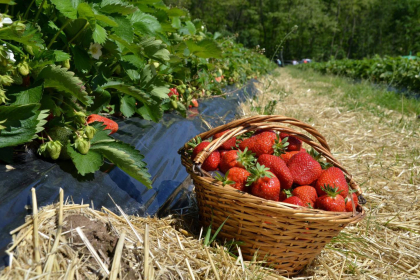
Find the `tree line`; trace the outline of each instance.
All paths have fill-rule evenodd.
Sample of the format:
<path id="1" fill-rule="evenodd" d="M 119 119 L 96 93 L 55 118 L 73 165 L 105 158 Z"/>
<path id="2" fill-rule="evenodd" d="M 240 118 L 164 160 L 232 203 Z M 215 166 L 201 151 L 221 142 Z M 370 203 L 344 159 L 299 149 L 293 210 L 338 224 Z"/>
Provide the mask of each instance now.
<path id="1" fill-rule="evenodd" d="M 290 35 L 284 43 L 283 57 L 287 60 L 309 58 L 317 60 L 327 60 L 331 57 L 338 59 L 348 58 L 357 59 L 377 55 L 389 55 L 394 56 L 420 53 L 420 0 L 414 0 L 165 0 L 166 4 L 186 8 L 190 11 L 193 18 L 203 19 L 210 31 L 236 36 L 238 41 L 247 47 L 253 48 L 258 45 L 266 50 L 267 57 L 280 55 L 275 50 L 285 36 L 297 25 L 298 29 Z"/>

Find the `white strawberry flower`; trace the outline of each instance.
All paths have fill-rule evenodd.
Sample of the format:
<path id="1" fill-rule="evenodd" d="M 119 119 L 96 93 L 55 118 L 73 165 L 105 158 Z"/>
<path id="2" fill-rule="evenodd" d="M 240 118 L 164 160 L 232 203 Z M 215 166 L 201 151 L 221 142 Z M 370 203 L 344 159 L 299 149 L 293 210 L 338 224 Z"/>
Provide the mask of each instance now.
<path id="1" fill-rule="evenodd" d="M 0 14 L 0 28 L 4 27 L 3 26 L 3 24 L 12 24 L 13 22 L 10 18 L 6 17 L 5 18 L 3 14 Z"/>
<path id="2" fill-rule="evenodd" d="M 10 49 L 6 49 L 6 55 L 7 53 L 6 59 L 7 59 L 14 63 L 15 61 L 16 63 L 15 57 L 14 59 L 14 54 Z M 7 47 L 7 45 L 5 44 L 2 45 L 5 47 Z"/>
<path id="3" fill-rule="evenodd" d="M 99 44 L 95 43 L 91 43 L 89 49 L 88 53 L 91 54 L 91 55 L 93 58 L 98 60 L 101 55 L 102 55 L 102 50 L 101 52 L 102 46 Z"/>

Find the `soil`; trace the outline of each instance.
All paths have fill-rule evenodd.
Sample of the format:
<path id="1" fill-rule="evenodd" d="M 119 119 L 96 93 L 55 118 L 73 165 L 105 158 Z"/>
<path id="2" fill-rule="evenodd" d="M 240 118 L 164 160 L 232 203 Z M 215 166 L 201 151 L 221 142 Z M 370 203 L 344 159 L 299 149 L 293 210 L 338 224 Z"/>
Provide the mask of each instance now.
<path id="1" fill-rule="evenodd" d="M 107 225 L 101 222 L 90 219 L 82 215 L 69 215 L 64 220 L 63 232 L 80 227 L 88 239 L 91 244 L 104 262 L 109 268 L 111 267 L 115 249 L 119 238 L 112 233 Z M 78 251 L 80 255 L 86 254 L 90 254 L 83 241 L 79 235 L 75 231 L 71 231 L 72 234 L 69 244 L 72 248 Z M 133 271 L 128 264 L 123 261 L 121 263 L 121 270 L 124 276 L 124 279 L 138 279 Z M 66 238 L 70 238 L 68 234 Z"/>

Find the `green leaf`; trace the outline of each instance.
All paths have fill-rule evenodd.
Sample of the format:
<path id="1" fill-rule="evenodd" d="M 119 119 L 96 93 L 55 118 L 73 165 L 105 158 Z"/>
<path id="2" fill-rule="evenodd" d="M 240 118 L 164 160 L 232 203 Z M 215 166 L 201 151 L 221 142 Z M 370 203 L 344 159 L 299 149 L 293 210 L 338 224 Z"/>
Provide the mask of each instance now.
<path id="1" fill-rule="evenodd" d="M 161 86 L 162 87 L 154 87 L 151 92 L 152 95 L 157 97 L 161 99 L 168 98 L 169 89 L 170 88 Z"/>
<path id="2" fill-rule="evenodd" d="M 179 31 L 181 34 L 188 35 L 195 35 L 196 31 L 196 27 L 195 26 L 191 21 L 187 21 L 186 23 L 185 21 L 186 26 L 179 29 Z"/>
<path id="3" fill-rule="evenodd" d="M 14 93 L 10 93 L 10 91 L 9 90 L 8 95 L 10 95 L 12 105 L 24 105 L 34 103 L 38 103 L 41 101 L 43 93 L 43 85 L 38 83 L 38 85 L 30 88 L 25 88 L 24 90 Z M 22 89 L 21 87 L 18 88 Z"/>
<path id="4" fill-rule="evenodd" d="M 130 20 L 124 17 L 115 17 L 114 19 L 118 26 L 112 28 L 112 31 L 116 34 L 121 38 L 130 43 L 132 43 L 134 38 L 134 33 L 132 24 Z"/>
<path id="5" fill-rule="evenodd" d="M 100 21 L 104 23 L 109 26 L 114 27 L 118 27 L 119 25 L 119 24 L 108 16 L 103 15 L 99 14 L 95 14 L 95 17 L 97 21 Z"/>
<path id="6" fill-rule="evenodd" d="M 149 95 L 142 91 L 131 85 L 128 85 L 118 81 L 111 81 L 101 86 L 102 89 L 106 89 L 111 88 L 128 95 L 133 97 L 138 100 L 144 104 L 150 104 L 155 102 L 150 98 L 150 96 Z"/>
<path id="7" fill-rule="evenodd" d="M 54 50 L 53 53 L 55 58 L 55 62 L 61 62 L 71 58 L 71 57 L 68 53 L 58 50 Z"/>
<path id="8" fill-rule="evenodd" d="M 136 111 L 136 99 L 130 96 L 125 95 L 121 97 L 120 104 L 120 110 L 126 118 L 127 117 L 131 117 Z"/>
<path id="9" fill-rule="evenodd" d="M 210 39 L 205 39 L 201 41 L 197 43 L 196 44 L 193 40 L 189 40 L 185 41 L 186 44 L 191 53 L 201 58 L 221 58 L 222 56 L 222 51 L 220 47 L 218 46 L 216 42 Z"/>
<path id="10" fill-rule="evenodd" d="M 146 105 L 145 103 L 145 105 L 138 109 L 137 111 L 144 119 L 152 121 L 157 122 L 163 117 L 163 111 L 160 105 Z"/>
<path id="11" fill-rule="evenodd" d="M 172 20 L 172 26 L 177 29 L 181 28 L 182 24 L 181 26 L 181 21 L 179 17 L 173 17 Z"/>
<path id="12" fill-rule="evenodd" d="M 147 38 L 145 37 L 137 44 L 143 48 L 143 51 L 146 56 L 153 59 L 164 62 L 169 60 L 170 58 L 170 53 L 162 43 L 163 42 L 159 40 L 155 40 L 155 38 L 151 37 Z"/>
<path id="13" fill-rule="evenodd" d="M 122 2 L 123 1 L 117 0 L 103 0 L 101 4 L 101 8 L 100 11 L 106 13 L 118 13 L 124 15 L 130 14 L 138 10 L 136 7 Z"/>
<path id="14" fill-rule="evenodd" d="M 102 44 L 106 41 L 107 35 L 107 33 L 105 29 L 99 25 L 96 25 L 96 26 L 93 32 L 93 39 L 95 43 Z"/>
<path id="15" fill-rule="evenodd" d="M 45 129 L 43 127 L 46 123 L 47 111 L 39 111 L 40 104 L 25 104 L 27 105 L 22 105 L 0 106 L 0 121 L 7 120 L 1 124 L 7 128 L 0 130 L 0 148 L 19 145 L 30 141 L 36 138 L 38 133 Z"/>
<path id="16" fill-rule="evenodd" d="M 91 145 L 106 142 L 115 142 L 116 140 L 108 135 L 112 131 L 108 129 L 105 130 L 106 125 L 100 122 L 93 122 L 95 123 L 91 123 L 90 125 L 95 128 L 97 132 L 96 132 L 94 136 L 91 140 Z"/>
<path id="17" fill-rule="evenodd" d="M 117 165 L 121 169 L 129 175 L 137 180 L 143 184 L 148 188 L 152 188 L 152 183 L 150 179 L 151 175 L 149 173 L 147 169 L 146 164 L 143 160 L 144 156 L 140 154 L 140 152 L 130 145 L 123 143 L 119 141 L 113 142 L 100 143 L 91 145 L 91 149 L 100 153 L 110 161 Z"/>
<path id="18" fill-rule="evenodd" d="M 73 54 L 73 61 L 76 69 L 81 72 L 85 73 L 89 72 L 92 66 L 92 63 L 91 58 L 87 52 L 82 48 L 78 46 L 76 46 L 71 48 L 71 50 Z"/>
<path id="19" fill-rule="evenodd" d="M 83 176 L 89 173 L 93 173 L 98 170 L 103 163 L 103 158 L 101 154 L 97 152 L 90 149 L 86 155 L 81 154 L 75 150 L 74 149 L 69 142 L 68 144 L 67 142 L 67 152 L 71 158 L 79 174 Z"/>
<path id="20" fill-rule="evenodd" d="M 132 15 L 131 20 L 133 22 L 133 26 L 136 33 L 137 34 L 141 36 L 144 35 L 150 35 L 155 36 L 157 32 L 161 32 L 162 28 L 158 20 L 154 16 L 144 13 L 140 11 L 137 11 Z"/>
<path id="21" fill-rule="evenodd" d="M 24 45 L 31 46 L 35 46 L 41 48 L 45 47 L 44 46 L 44 42 L 42 38 L 42 34 L 35 28 L 34 28 L 30 23 L 26 24 L 26 28 L 22 35 L 16 33 L 12 29 L 6 28 L 4 28 L 0 29 L 0 39 L 3 39 L 8 41 L 10 40 L 15 41 Z"/>
<path id="22" fill-rule="evenodd" d="M 179 17 L 187 15 L 187 11 L 177 8 L 172 8 L 166 11 L 166 12 L 169 17 Z"/>
<path id="23" fill-rule="evenodd" d="M 53 3 L 58 11 L 59 11 L 65 16 L 71 19 L 77 19 L 77 10 L 73 5 L 73 4 L 71 0 L 51 0 L 51 3 Z"/>
<path id="24" fill-rule="evenodd" d="M 111 99 L 111 95 L 108 91 L 101 89 L 98 88 L 93 94 L 94 99 L 94 103 L 89 107 L 88 108 L 91 113 L 97 113 L 101 111 L 104 107 L 108 105 Z"/>
<path id="25" fill-rule="evenodd" d="M 67 69 L 60 66 L 54 65 L 49 65 L 42 70 L 38 76 L 38 79 L 44 79 L 44 88 L 54 88 L 58 90 L 66 93 L 77 98 L 82 104 L 87 105 L 92 103 L 91 99 L 86 91 L 82 81 L 78 77 L 74 76 L 74 72 L 67 71 Z"/>

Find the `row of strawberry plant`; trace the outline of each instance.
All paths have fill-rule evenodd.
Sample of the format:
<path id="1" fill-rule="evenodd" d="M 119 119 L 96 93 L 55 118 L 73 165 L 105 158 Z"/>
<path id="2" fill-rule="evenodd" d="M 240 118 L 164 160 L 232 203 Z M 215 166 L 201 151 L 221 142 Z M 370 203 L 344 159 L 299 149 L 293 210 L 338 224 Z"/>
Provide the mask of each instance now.
<path id="1" fill-rule="evenodd" d="M 372 58 L 367 58 L 360 60 L 352 60 L 348 59 L 344 60 L 331 60 L 327 62 L 304 64 L 297 66 L 303 69 L 311 68 L 322 73 L 334 74 L 359 79 L 368 79 L 377 83 L 385 83 L 406 88 L 412 90 L 417 91 L 420 86 L 420 59 L 410 59 L 402 57 L 392 57 L 386 56 L 384 57 L 376 56 Z"/>
<path id="2" fill-rule="evenodd" d="M 3 12 L 0 16 L 0 160 L 11 161 L 16 146 L 37 149 L 39 154 L 53 160 L 62 159 L 72 160 L 79 173 L 83 175 L 97 171 L 106 159 L 112 162 L 145 185 L 151 187 L 150 175 L 142 156 L 134 147 L 119 141 L 110 136 L 115 130 L 115 124 L 110 120 L 101 118 L 95 114 L 105 114 L 123 117 L 139 116 L 150 121 L 159 121 L 165 110 L 177 110 L 184 116 L 188 107 L 197 104 L 194 99 L 221 94 L 224 85 L 242 83 L 251 78 L 265 73 L 274 67 L 265 57 L 234 42 L 235 38 L 227 38 L 218 33 L 208 33 L 202 20 L 191 20 L 186 10 L 165 6 L 161 1 L 111 0 L 4 0 L 0 8 Z"/>

